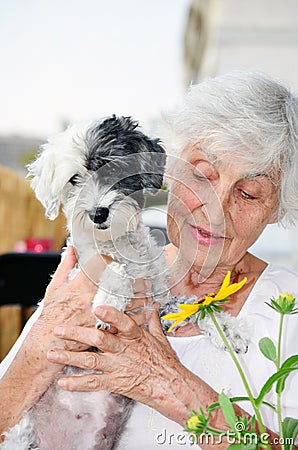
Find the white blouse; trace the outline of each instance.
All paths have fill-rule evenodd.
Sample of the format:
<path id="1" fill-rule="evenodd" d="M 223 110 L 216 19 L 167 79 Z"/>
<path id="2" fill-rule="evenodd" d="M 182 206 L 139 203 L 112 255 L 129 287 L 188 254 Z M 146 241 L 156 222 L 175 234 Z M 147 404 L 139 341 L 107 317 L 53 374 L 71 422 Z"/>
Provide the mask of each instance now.
<path id="1" fill-rule="evenodd" d="M 257 395 L 268 377 L 275 372 L 275 365 L 261 354 L 258 345 L 259 340 L 263 337 L 270 337 L 276 345 L 279 325 L 279 314 L 264 303 L 282 293 L 289 292 L 296 296 L 298 304 L 298 274 L 284 268 L 269 264 L 259 278 L 237 317 L 245 320 L 249 327 L 251 335 L 251 341 L 247 353 L 238 357 L 246 375 L 253 394 Z M 219 393 L 223 391 L 230 396 L 247 396 L 242 381 L 228 352 L 214 347 L 207 336 L 202 335 L 187 337 L 169 337 L 169 341 L 184 365 L 207 383 Z M 189 434 L 184 433 L 180 425 L 166 418 L 152 409 L 138 402 L 134 408 L 125 430 L 117 448 L 119 450 L 143 450 L 166 449 L 172 450 L 191 447 Z M 282 362 L 290 355 L 298 354 L 298 314 L 285 316 L 283 331 Z M 283 417 L 291 417 L 298 418 L 298 371 L 291 373 L 286 382 L 286 389 L 282 396 L 283 410 Z M 261 410 L 264 423 L 273 431 L 279 430 L 276 415 L 269 407 L 264 406 Z M 275 386 L 264 399 L 276 405 Z M 242 408 L 253 414 L 252 407 L 246 402 L 240 402 Z M 201 447 L 192 445 L 192 449 Z"/>
<path id="2" fill-rule="evenodd" d="M 275 365 L 261 354 L 258 345 L 259 340 L 263 337 L 270 337 L 276 345 L 280 315 L 264 303 L 284 292 L 291 292 L 298 299 L 298 274 L 292 271 L 275 265 L 269 264 L 259 278 L 237 317 L 245 320 L 249 327 L 251 335 L 251 340 L 247 353 L 238 357 L 247 378 L 253 394 L 257 395 L 268 377 L 274 373 Z M 183 364 L 219 393 L 223 391 L 230 396 L 247 396 L 242 381 L 228 352 L 214 347 L 207 336 L 202 335 L 187 337 L 168 337 L 169 341 Z M 127 424 L 124 432 L 117 447 L 118 450 L 143 450 L 166 449 L 172 450 L 191 447 L 190 442 L 190 436 L 182 430 L 181 426 L 163 416 L 154 410 L 143 404 L 137 403 Z M 282 362 L 291 355 L 298 353 L 298 314 L 285 316 L 283 331 Z M 286 382 L 286 389 L 282 396 L 283 410 L 283 417 L 291 417 L 298 418 L 298 371 L 291 373 Z M 21 335 L 10 352 L 0 365 L 0 378 L 2 377 L 16 354 L 34 322 L 41 313 L 41 306 L 28 321 Z M 278 430 L 276 415 L 269 407 L 263 406 L 261 411 L 265 425 L 274 431 Z M 275 387 L 264 398 L 276 405 Z M 248 402 L 241 402 L 241 407 L 250 413 L 254 413 Z"/>

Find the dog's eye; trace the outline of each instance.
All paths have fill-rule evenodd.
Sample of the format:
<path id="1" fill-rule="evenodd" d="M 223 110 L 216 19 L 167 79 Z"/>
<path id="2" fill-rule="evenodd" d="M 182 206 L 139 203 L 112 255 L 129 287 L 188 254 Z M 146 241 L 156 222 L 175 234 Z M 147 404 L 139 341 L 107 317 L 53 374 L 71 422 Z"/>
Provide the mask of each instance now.
<path id="1" fill-rule="evenodd" d="M 80 178 L 81 177 L 77 174 L 74 175 L 70 178 L 69 183 L 70 183 L 74 186 L 75 185 L 79 182 Z"/>

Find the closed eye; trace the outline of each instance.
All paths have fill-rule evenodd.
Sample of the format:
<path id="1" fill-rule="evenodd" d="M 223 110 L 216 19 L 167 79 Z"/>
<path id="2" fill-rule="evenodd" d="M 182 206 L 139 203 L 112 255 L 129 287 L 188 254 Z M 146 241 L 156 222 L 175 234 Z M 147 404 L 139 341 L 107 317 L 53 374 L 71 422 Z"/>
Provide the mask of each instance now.
<path id="1" fill-rule="evenodd" d="M 194 175 L 197 180 L 202 181 L 207 181 L 208 179 L 204 176 L 200 175 L 199 172 L 194 172 Z"/>
<path id="2" fill-rule="evenodd" d="M 245 191 L 241 190 L 240 193 L 241 191 L 241 196 L 246 199 L 251 199 L 253 200 L 257 198 L 257 197 L 254 196 L 250 194 Z"/>

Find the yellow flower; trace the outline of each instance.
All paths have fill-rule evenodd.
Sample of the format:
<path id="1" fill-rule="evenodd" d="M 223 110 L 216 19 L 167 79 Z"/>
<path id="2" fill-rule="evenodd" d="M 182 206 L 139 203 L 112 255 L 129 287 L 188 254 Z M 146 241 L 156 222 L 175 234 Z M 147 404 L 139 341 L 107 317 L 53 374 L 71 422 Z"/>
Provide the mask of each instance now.
<path id="1" fill-rule="evenodd" d="M 198 311 L 208 307 L 214 303 L 218 302 L 222 302 L 229 299 L 229 296 L 241 289 L 244 284 L 246 283 L 247 279 L 246 277 L 238 283 L 234 283 L 230 285 L 231 272 L 229 271 L 225 277 L 223 282 L 217 294 L 210 293 L 198 299 L 192 304 L 179 304 L 178 307 L 183 311 L 175 313 L 171 313 L 161 317 L 165 320 L 173 320 L 175 321 L 171 326 L 168 331 L 170 332 L 175 326 L 182 322 L 187 318 L 197 313 Z"/>
<path id="2" fill-rule="evenodd" d="M 189 418 L 186 424 L 189 429 L 192 430 L 194 430 L 199 426 L 197 425 L 201 425 L 201 422 L 198 416 L 197 415 L 193 415 L 193 416 Z"/>
<path id="3" fill-rule="evenodd" d="M 200 306 L 201 305 L 193 303 L 195 304 L 179 304 L 178 306 L 182 311 L 183 312 L 172 313 L 162 316 L 162 319 L 167 320 L 173 320 L 175 321 L 170 327 L 168 331 L 170 332 L 175 326 L 181 322 L 183 322 L 185 319 L 198 312 Z"/>
<path id="4" fill-rule="evenodd" d="M 298 308 L 294 308 L 296 300 L 293 294 L 287 292 L 279 295 L 277 299 L 273 298 L 270 301 L 270 303 L 266 302 L 265 303 L 278 312 L 282 314 L 297 314 L 298 312 Z"/>
<path id="5" fill-rule="evenodd" d="M 287 303 L 288 304 L 292 304 L 295 300 L 294 296 L 292 295 L 294 294 L 288 293 L 287 292 L 280 295 L 280 296 L 284 298 Z"/>
<path id="6" fill-rule="evenodd" d="M 194 411 L 191 412 L 188 419 L 186 423 L 186 427 L 185 431 L 194 433 L 197 436 L 201 435 L 204 431 L 208 425 L 209 415 L 205 415 L 204 411 L 203 410 L 201 406 L 200 409 L 200 413 L 198 413 Z"/>
<path id="7" fill-rule="evenodd" d="M 229 285 L 230 281 L 231 273 L 232 272 L 228 271 L 227 275 L 226 275 L 218 293 L 215 295 L 212 293 L 205 296 L 207 304 L 210 304 L 209 295 L 212 299 L 212 303 L 214 301 L 219 301 L 224 300 L 234 293 L 240 290 L 246 282 L 248 278 L 243 278 L 240 282 Z"/>

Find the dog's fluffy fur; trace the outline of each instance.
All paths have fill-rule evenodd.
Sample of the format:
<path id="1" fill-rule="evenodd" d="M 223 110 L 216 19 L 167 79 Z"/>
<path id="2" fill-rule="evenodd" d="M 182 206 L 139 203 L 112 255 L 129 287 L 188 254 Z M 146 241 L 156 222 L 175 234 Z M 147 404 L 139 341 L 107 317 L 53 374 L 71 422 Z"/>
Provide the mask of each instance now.
<path id="1" fill-rule="evenodd" d="M 97 253 L 109 254 L 115 261 L 107 267 L 101 279 L 100 287 L 93 301 L 94 307 L 100 304 L 109 304 L 123 311 L 133 295 L 132 280 L 138 278 L 151 279 L 153 299 L 164 303 L 167 298 L 167 277 L 165 260 L 161 248 L 157 246 L 140 219 L 141 211 L 144 205 L 144 191 L 153 192 L 161 188 L 165 163 L 165 153 L 157 139 L 150 139 L 139 130 L 136 123 L 129 118 L 113 116 L 105 119 L 73 126 L 48 141 L 37 158 L 29 167 L 29 175 L 32 179 L 31 184 L 38 198 L 44 206 L 48 217 L 53 220 L 58 216 L 61 203 L 72 242 L 76 250 L 80 268 Z M 77 449 L 110 449 L 115 446 L 131 410 L 132 401 L 125 397 L 104 392 L 81 393 L 63 391 L 55 382 L 15 427 L 6 434 L 6 439 L 0 448 L 14 450 L 39 449 L 46 450 L 62 448 L 66 450 Z M 63 373 L 79 375 L 83 372 L 67 366 Z"/>

